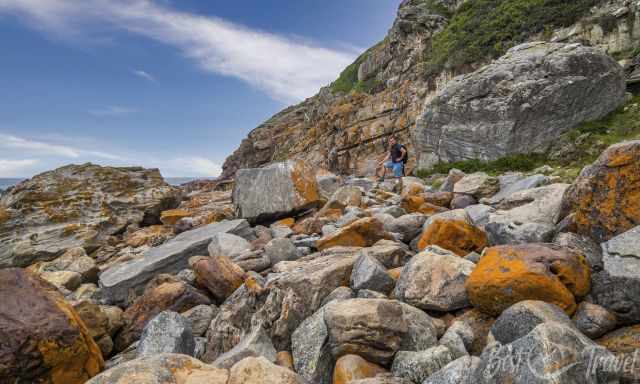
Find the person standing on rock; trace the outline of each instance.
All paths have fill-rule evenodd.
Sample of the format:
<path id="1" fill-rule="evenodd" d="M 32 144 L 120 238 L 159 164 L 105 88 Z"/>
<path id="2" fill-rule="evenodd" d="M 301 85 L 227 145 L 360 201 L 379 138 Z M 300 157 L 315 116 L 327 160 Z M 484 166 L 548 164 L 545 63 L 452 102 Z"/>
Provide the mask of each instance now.
<path id="1" fill-rule="evenodd" d="M 394 177 L 401 178 L 404 173 L 404 166 L 407 160 L 407 151 L 405 146 L 398 143 L 395 137 L 391 136 L 389 139 L 389 143 L 388 152 L 385 158 L 379 163 L 375 174 L 379 177 L 379 181 L 384 181 L 387 169 L 392 169 Z"/>

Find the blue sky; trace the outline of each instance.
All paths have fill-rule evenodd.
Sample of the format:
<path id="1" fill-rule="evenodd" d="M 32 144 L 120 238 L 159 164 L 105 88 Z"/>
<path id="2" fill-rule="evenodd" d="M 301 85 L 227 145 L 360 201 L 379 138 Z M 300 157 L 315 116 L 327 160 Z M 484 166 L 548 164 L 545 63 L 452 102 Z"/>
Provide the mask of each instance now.
<path id="1" fill-rule="evenodd" d="M 0 177 L 28 176 L 66 164 L 88 162 L 115 165 L 140 165 L 160 168 L 164 176 L 216 176 L 226 156 L 234 150 L 249 131 L 286 106 L 313 95 L 321 86 L 330 83 L 360 52 L 384 38 L 393 21 L 400 0 L 113 0 L 0 0 Z"/>

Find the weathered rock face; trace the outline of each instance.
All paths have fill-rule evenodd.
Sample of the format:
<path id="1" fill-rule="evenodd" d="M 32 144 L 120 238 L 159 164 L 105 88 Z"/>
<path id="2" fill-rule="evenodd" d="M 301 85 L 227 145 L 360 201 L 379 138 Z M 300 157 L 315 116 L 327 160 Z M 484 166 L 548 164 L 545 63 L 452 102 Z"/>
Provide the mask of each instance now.
<path id="1" fill-rule="evenodd" d="M 148 281 L 160 273 L 177 273 L 188 266 L 188 257 L 207 254 L 207 246 L 215 235 L 219 233 L 227 233 L 241 235 L 249 229 L 249 223 L 245 220 L 232 220 L 207 225 L 200 228 L 182 233 L 161 246 L 152 248 L 144 254 L 143 258 L 117 265 L 108 269 L 101 274 L 99 281 L 105 300 L 112 303 L 121 304 L 126 303 L 131 292 L 139 293 Z"/>
<path id="2" fill-rule="evenodd" d="M 7 382 L 44 382 L 54 384 L 81 384 L 102 370 L 104 363 L 100 350 L 77 313 L 51 285 L 22 269 L 9 268 L 0 270 L 0 295 L 2 299 L 0 308 L 0 377 Z"/>
<path id="3" fill-rule="evenodd" d="M 527 299 L 544 301 L 555 304 L 571 315 L 576 309 L 576 297 L 584 297 L 590 290 L 590 273 L 589 268 L 583 256 L 571 250 L 543 244 L 526 244 L 510 246 L 499 246 L 488 248 L 467 280 L 466 285 L 471 302 L 475 307 L 488 314 L 497 315 L 514 303 Z"/>
<path id="4" fill-rule="evenodd" d="M 349 246 L 366 247 L 371 246 L 381 239 L 392 239 L 391 235 L 384 230 L 383 223 L 374 218 L 363 218 L 352 223 L 318 240 L 315 246 L 320 250 L 338 246 Z"/>
<path id="5" fill-rule="evenodd" d="M 251 222 L 258 222 L 283 218 L 316 206 L 320 204 L 321 197 L 319 192 L 314 170 L 301 161 L 289 161 L 281 163 L 275 163 L 263 168 L 241 169 L 236 173 L 233 194 L 233 199 L 238 217 L 247 219 Z"/>
<path id="6" fill-rule="evenodd" d="M 213 296 L 218 302 L 222 302 L 236 290 L 244 281 L 244 271 L 238 265 L 234 263 L 226 256 L 220 256 L 218 257 L 195 257 L 192 261 L 192 266 L 196 276 L 196 280 L 199 285 L 206 287 Z"/>
<path id="7" fill-rule="evenodd" d="M 423 249 L 433 244 L 451 251 L 461 257 L 465 256 L 471 252 L 481 252 L 487 244 L 487 236 L 482 230 L 462 220 L 436 218 L 427 225 L 418 242 L 418 249 Z"/>
<path id="8" fill-rule="evenodd" d="M 102 245 L 108 236 L 121 232 L 129 225 L 146 225 L 158 223 L 161 210 L 175 207 L 179 202 L 180 191 L 166 184 L 157 169 L 103 167 L 91 164 L 67 166 L 40 174 L 18 185 L 0 198 L 0 268 L 13 266 L 24 267 L 36 261 L 47 261 L 61 255 L 66 249 L 83 246 L 86 250 L 93 250 Z"/>
<path id="9" fill-rule="evenodd" d="M 428 168 L 439 162 L 451 162 L 469 159 L 494 160 L 509 154 L 526 153 L 546 148 L 561 134 L 581 122 L 601 118 L 621 105 L 624 101 L 625 83 L 622 68 L 611 57 L 596 49 L 576 44 L 544 43 L 537 42 L 520 45 L 509 50 L 505 56 L 473 73 L 455 78 L 426 105 L 424 112 L 418 121 L 414 135 L 415 150 L 420 156 L 420 166 Z"/>
<path id="10" fill-rule="evenodd" d="M 178 353 L 193 356 L 195 348 L 195 342 L 190 323 L 184 317 L 177 313 L 172 311 L 164 311 L 159 314 L 150 321 L 145 327 L 140 338 L 137 348 L 137 353 L 139 357 L 159 354 L 164 353 Z"/>
<path id="11" fill-rule="evenodd" d="M 601 305 L 614 313 L 621 324 L 634 324 L 640 321 L 640 250 L 638 246 L 640 242 L 640 225 L 628 231 L 617 236 L 602 244 L 603 256 L 603 271 L 594 274 L 592 294 L 596 303 Z"/>
<path id="12" fill-rule="evenodd" d="M 598 242 L 603 242 L 640 224 L 640 141 L 630 141 L 611 146 L 591 165 L 583 169 L 580 175 L 573 185 L 566 191 L 564 204 L 566 213 L 570 211 L 575 212 L 575 224 L 580 234 L 588 235 Z"/>

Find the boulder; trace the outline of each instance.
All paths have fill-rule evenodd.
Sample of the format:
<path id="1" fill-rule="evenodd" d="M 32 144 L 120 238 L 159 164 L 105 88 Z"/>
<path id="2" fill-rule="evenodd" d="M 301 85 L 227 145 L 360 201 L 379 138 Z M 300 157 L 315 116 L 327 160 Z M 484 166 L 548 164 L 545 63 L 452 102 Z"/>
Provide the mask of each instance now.
<path id="1" fill-rule="evenodd" d="M 342 300 L 356 297 L 354 292 L 350 287 L 342 286 L 335 289 L 328 295 L 324 299 L 321 304 L 321 307 L 325 305 L 334 300 Z"/>
<path id="2" fill-rule="evenodd" d="M 470 195 L 477 199 L 492 196 L 499 191 L 499 180 L 483 172 L 478 172 L 472 174 L 466 175 L 457 182 L 455 183 L 453 192 L 457 194 L 465 194 Z"/>
<path id="3" fill-rule="evenodd" d="M 296 247 L 290 239 L 286 238 L 277 238 L 272 240 L 265 246 L 264 250 L 266 255 L 269 259 L 272 267 L 273 266 L 282 261 L 290 261 L 294 260 L 298 258 L 298 252 Z"/>
<path id="4" fill-rule="evenodd" d="M 325 200 L 329 200 L 338 189 L 340 187 L 341 179 L 340 177 L 333 174 L 322 174 L 318 173 L 316 176 L 316 181 L 318 186 L 318 190 L 321 196 Z"/>
<path id="5" fill-rule="evenodd" d="M 395 282 L 389 275 L 384 266 L 375 258 L 368 254 L 364 253 L 359 256 L 354 265 L 350 280 L 350 287 L 355 290 L 371 290 L 387 294 L 393 289 Z"/>
<path id="6" fill-rule="evenodd" d="M 603 269 L 602 250 L 601 246 L 588 237 L 569 232 L 558 233 L 552 242 L 562 247 L 570 248 L 584 255 L 593 273 L 601 271 Z"/>
<path id="7" fill-rule="evenodd" d="M 475 205 L 478 203 L 477 199 L 470 195 L 464 194 L 455 194 L 452 200 L 451 199 L 450 208 L 453 209 L 463 209 L 469 206 Z"/>
<path id="8" fill-rule="evenodd" d="M 288 351 L 281 351 L 277 353 L 276 358 L 275 364 L 282 367 L 286 368 L 292 371 L 295 371 L 292 354 Z"/>
<path id="9" fill-rule="evenodd" d="M 513 222 L 527 223 L 532 222 L 537 223 L 548 224 L 553 226 L 560 221 L 563 195 L 570 186 L 567 184 L 558 183 L 540 187 L 516 192 L 505 198 L 496 206 L 497 210 L 491 217 L 489 221 L 493 221 L 499 218 L 503 218 Z"/>
<path id="10" fill-rule="evenodd" d="M 160 246 L 148 250 L 141 259 L 134 260 L 114 266 L 104 271 L 100 276 L 99 282 L 105 301 L 114 304 L 126 304 L 130 292 L 140 293 L 148 281 L 160 273 L 176 273 L 188 267 L 188 259 L 192 256 L 207 254 L 207 247 L 215 235 L 219 233 L 228 233 L 241 235 L 249 230 L 249 223 L 245 220 L 233 220 L 210 224 L 190 231 L 184 232 Z"/>
<path id="11" fill-rule="evenodd" d="M 116 384 L 169 383 L 210 384 L 228 384 L 229 371 L 215 368 L 187 355 L 179 354 L 158 354 L 139 358 L 119 364 L 88 381 L 86 384 Z"/>
<path id="12" fill-rule="evenodd" d="M 382 373 L 386 373 L 386 370 L 378 365 L 369 362 L 357 355 L 344 355 L 337 360 L 334 370 L 333 377 L 333 384 L 348 384 L 355 380 L 374 377 Z"/>
<path id="13" fill-rule="evenodd" d="M 577 309 L 573 319 L 576 326 L 581 332 L 592 339 L 598 338 L 615 329 L 617 323 L 615 315 L 606 309 L 598 305 L 586 302 L 581 302 Z"/>
<path id="14" fill-rule="evenodd" d="M 424 384 L 475 384 L 472 380 L 472 374 L 479 365 L 480 359 L 474 356 L 463 356 L 451 362 L 438 371 L 433 374 L 421 383 Z"/>
<path id="15" fill-rule="evenodd" d="M 122 317 L 124 322 L 124 326 L 115 339 L 115 350 L 121 351 L 134 342 L 138 340 L 144 328 L 148 322 L 161 312 L 168 310 L 180 313 L 198 305 L 210 305 L 210 300 L 207 296 L 185 283 L 175 278 L 165 275 L 160 275 L 149 283 L 143 295 L 136 299 L 132 305 L 125 310 Z"/>
<path id="16" fill-rule="evenodd" d="M 489 244 L 494 245 L 516 244 L 539 243 L 546 243 L 551 242 L 556 232 L 555 226 L 543 223 L 515 221 L 499 216 L 491 218 L 489 222 L 484 226 L 487 236 Z"/>
<path id="17" fill-rule="evenodd" d="M 329 343 L 333 356 L 338 357 L 347 354 L 357 354 L 369 361 L 383 365 L 389 363 L 400 346 L 403 336 L 407 333 L 408 325 L 403 316 L 402 306 L 398 302 L 381 299 L 360 299 L 356 298 L 337 302 L 326 309 L 324 318 L 329 334 Z"/>
<path id="18" fill-rule="evenodd" d="M 412 255 L 408 250 L 408 247 L 404 244 L 389 240 L 384 239 L 377 242 L 371 247 L 361 249 L 360 253 L 368 255 L 379 261 L 385 268 L 390 269 L 403 266 L 408 262 Z"/>
<path id="19" fill-rule="evenodd" d="M 56 271 L 54 272 L 43 272 L 39 275 L 42 279 L 57 287 L 57 288 L 63 292 L 65 292 L 65 290 L 72 291 L 79 287 L 82 281 L 82 275 L 76 272 L 66 271 Z"/>
<path id="20" fill-rule="evenodd" d="M 464 172 L 455 168 L 449 170 L 448 175 L 447 175 L 439 189 L 440 191 L 449 192 L 453 192 L 454 188 L 454 185 L 466 175 Z"/>
<path id="21" fill-rule="evenodd" d="M 437 218 L 433 220 L 430 220 L 430 224 L 424 229 L 418 241 L 418 249 L 422 250 L 429 246 L 435 245 L 451 251 L 461 257 L 465 256 L 471 251 L 481 252 L 487 244 L 487 237 L 484 231 L 461 220 Z"/>
<path id="22" fill-rule="evenodd" d="M 356 186 L 351 186 L 347 185 L 339 188 L 331 197 L 329 200 L 318 213 L 320 217 L 333 210 L 337 210 L 342 213 L 347 206 L 359 207 L 362 204 L 362 189 Z"/>
<path id="23" fill-rule="evenodd" d="M 0 270 L 0 295 L 2 299 L 0 306 L 0 365 L 0 377 L 9 382 L 39 382 L 57 384 L 81 384 L 100 372 L 104 365 L 101 352 L 78 314 L 64 299 L 53 286 L 23 269 L 9 268 Z"/>
<path id="24" fill-rule="evenodd" d="M 603 256 L 603 270 L 593 275 L 593 288 L 591 294 L 595 303 L 600 305 L 614 313 L 621 324 L 634 324 L 640 322 L 640 247 L 640 225 L 630 230 L 609 240 L 602 244 Z"/>
<path id="25" fill-rule="evenodd" d="M 299 375 L 289 369 L 278 366 L 270 362 L 263 357 L 248 357 L 233 366 L 230 371 L 230 376 L 227 384 L 307 384 L 305 380 Z"/>
<path id="26" fill-rule="evenodd" d="M 443 346 L 437 346 L 425 350 L 416 352 L 408 351 L 401 351 L 396 354 L 390 371 L 395 375 L 408 379 L 416 383 L 421 383 L 438 371 L 454 360 L 455 358 L 449 349 Z"/>
<path id="27" fill-rule="evenodd" d="M 566 192 L 564 199 L 565 213 L 574 212 L 574 222 L 579 234 L 590 236 L 599 243 L 606 241 L 631 229 L 636 226 L 640 225 L 640 201 L 638 193 L 640 186 L 640 140 L 616 144 L 605 150 L 595 162 L 589 166 L 584 168 L 576 180 Z"/>
<path id="28" fill-rule="evenodd" d="M 404 268 L 396 285 L 394 295 L 396 299 L 425 310 L 431 310 L 448 312 L 469 306 L 469 300 L 465 286 L 465 282 L 475 267 L 473 263 L 457 256 L 451 252 L 438 247 L 433 246 L 414 256 Z"/>
<path id="29" fill-rule="evenodd" d="M 88 163 L 81 165 L 70 165 L 40 174 L 21 183 L 0 197 L 0 211 L 4 213 L 0 222 L 0 268 L 25 267 L 37 261 L 51 261 L 71 248 L 82 247 L 91 252 L 105 243 L 109 237 L 122 232 L 130 225 L 147 225 L 159 223 L 160 211 L 178 206 L 181 192 L 165 182 L 157 169 L 106 167 Z"/>
<path id="30" fill-rule="evenodd" d="M 112 352 L 113 346 L 112 336 L 123 326 L 122 317 L 123 312 L 120 308 L 111 306 L 101 306 L 89 300 L 83 300 L 73 304 L 74 309 L 87 328 L 89 334 L 96 342 L 100 348 L 103 356 L 108 356 Z"/>
<path id="31" fill-rule="evenodd" d="M 453 162 L 471 159 L 496 160 L 508 155 L 547 149 L 560 135 L 582 122 L 594 120 L 603 117 L 623 104 L 626 86 L 621 66 L 612 58 L 599 49 L 575 44 L 532 42 L 511 48 L 504 56 L 472 73 L 460 76 L 447 83 L 424 108 L 424 112 L 418 119 L 414 133 L 414 145 L 420 168 L 430 168 L 438 162 Z"/>
<path id="32" fill-rule="evenodd" d="M 213 317 L 217 314 L 218 308 L 213 305 L 198 305 L 180 314 L 189 321 L 193 335 L 197 337 L 199 336 L 203 336 L 208 328 L 211 321 Z"/>
<path id="33" fill-rule="evenodd" d="M 445 325 L 443 321 L 439 319 L 430 316 L 421 310 L 417 308 L 402 302 L 398 302 L 402 308 L 402 317 L 407 324 L 407 331 L 404 335 L 400 343 L 400 350 L 411 351 L 417 351 L 426 349 L 436 345 L 439 337 L 444 333 Z"/>
<path id="34" fill-rule="evenodd" d="M 362 218 L 369 217 L 370 215 L 369 213 L 358 207 L 352 207 L 350 206 L 345 209 L 344 214 L 337 219 L 335 224 L 338 228 L 346 226 Z M 384 224 L 384 220 L 379 220 L 382 221 Z"/>
<path id="35" fill-rule="evenodd" d="M 316 246 L 318 250 L 322 250 L 337 246 L 348 246 L 367 247 L 371 246 L 381 239 L 392 239 L 392 236 L 384 230 L 383 224 L 375 218 L 363 218 L 341 228 L 335 232 L 323 237 L 317 241 Z"/>
<path id="36" fill-rule="evenodd" d="M 137 348 L 137 353 L 138 357 L 155 355 L 165 353 L 176 353 L 194 356 L 195 346 L 195 340 L 191 328 L 190 322 L 178 313 L 171 311 L 163 311 L 146 324 L 141 335 Z"/>
<path id="37" fill-rule="evenodd" d="M 169 226 L 173 226 L 181 219 L 189 217 L 193 214 L 185 210 L 181 209 L 172 209 L 170 210 L 161 211 L 160 220 L 164 225 Z"/>
<path id="38" fill-rule="evenodd" d="M 228 258 L 224 256 L 218 257 L 197 257 L 191 260 L 192 267 L 196 276 L 196 281 L 199 285 L 207 288 L 207 289 L 218 302 L 222 302 L 244 283 L 244 270 Z"/>
<path id="39" fill-rule="evenodd" d="M 391 233 L 398 233 L 402 235 L 402 241 L 409 242 L 421 233 L 422 227 L 427 218 L 426 214 L 414 213 L 401 216 L 392 220 L 384 225 L 385 230 Z"/>
<path id="40" fill-rule="evenodd" d="M 403 378 L 397 377 L 390 373 L 384 374 L 379 374 L 373 378 L 369 378 L 354 380 L 350 381 L 350 384 L 413 384 L 413 381 Z"/>
<path id="41" fill-rule="evenodd" d="M 214 366 L 218 368 L 224 368 L 228 369 L 238 362 L 248 357 L 262 357 L 273 363 L 276 361 L 277 353 L 269 337 L 261 326 L 256 326 L 243 340 L 230 350 L 219 356 L 212 364 Z"/>
<path id="42" fill-rule="evenodd" d="M 310 382 L 321 384 L 331 384 L 331 372 L 333 367 L 334 361 L 328 342 L 327 344 L 329 334 L 324 319 L 324 314 L 328 305 L 321 308 L 311 316 L 304 320 L 300 325 L 293 333 L 291 338 L 292 350 L 295 371 L 301 375 Z"/>
<path id="43" fill-rule="evenodd" d="M 212 238 L 207 248 L 209 256 L 214 257 L 222 256 L 231 257 L 242 253 L 251 249 L 251 244 L 245 239 L 239 236 L 230 233 L 223 232 L 219 233 L 216 233 Z"/>
<path id="44" fill-rule="evenodd" d="M 236 172 L 233 193 L 233 201 L 238 217 L 246 219 L 253 223 L 271 221 L 291 216 L 317 206 L 320 204 L 321 198 L 313 169 L 302 161 L 288 161 L 280 163 L 275 163 L 262 168 L 241 169 Z"/>
<path id="45" fill-rule="evenodd" d="M 576 310 L 576 300 L 586 295 L 590 288 L 590 273 L 589 268 L 583 256 L 571 250 L 548 244 L 524 244 L 522 245 L 507 245 L 488 248 L 467 280 L 466 285 L 470 300 L 474 306 L 484 312 L 496 316 L 511 305 L 523 300 L 538 300 L 556 304 L 570 315 Z"/>
<path id="46" fill-rule="evenodd" d="M 609 351 L 600 347 L 573 327 L 565 324 L 551 321 L 539 324 L 529 333 L 511 343 L 504 345 L 496 343 L 486 348 L 481 357 L 481 361 L 471 377 L 471 382 L 482 384 L 527 383 L 596 384 L 605 383 L 617 383 L 620 376 L 616 369 L 611 369 L 607 362 L 613 361 L 614 357 Z M 518 363 L 514 363 L 516 356 L 521 358 Z"/>
<path id="47" fill-rule="evenodd" d="M 465 207 L 464 209 L 470 219 L 470 223 L 478 227 L 483 228 L 489 221 L 490 215 L 495 212 L 495 208 L 482 204 L 476 204 Z"/>
<path id="48" fill-rule="evenodd" d="M 524 300 L 513 305 L 505 310 L 496 320 L 491 329 L 491 332 L 495 340 L 503 344 L 508 344 L 526 335 L 533 330 L 536 326 L 545 322 L 554 322 L 561 323 L 567 326 L 573 326 L 571 320 L 561 308 L 553 304 L 540 301 L 530 300 Z"/>

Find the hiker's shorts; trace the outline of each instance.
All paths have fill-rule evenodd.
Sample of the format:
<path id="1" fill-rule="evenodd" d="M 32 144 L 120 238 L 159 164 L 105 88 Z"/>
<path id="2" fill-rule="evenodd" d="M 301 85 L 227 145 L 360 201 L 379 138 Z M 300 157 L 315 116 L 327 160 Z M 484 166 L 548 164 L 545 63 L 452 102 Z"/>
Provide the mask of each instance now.
<path id="1" fill-rule="evenodd" d="M 401 162 L 394 162 L 390 160 L 389 160 L 384 163 L 384 167 L 388 169 L 392 169 L 393 171 L 394 177 L 398 177 L 398 178 L 403 176 L 403 168 L 404 164 Z"/>

